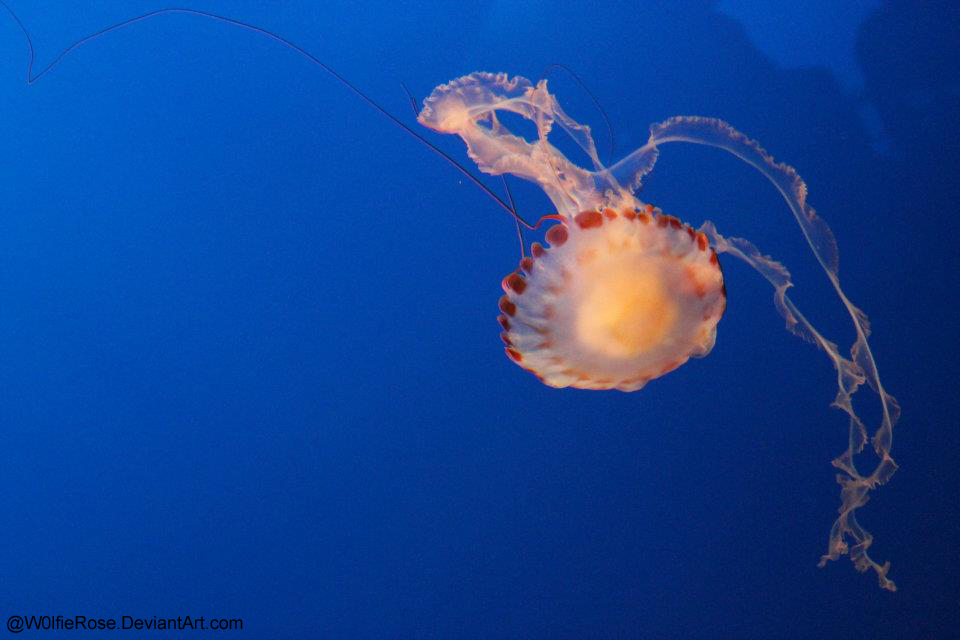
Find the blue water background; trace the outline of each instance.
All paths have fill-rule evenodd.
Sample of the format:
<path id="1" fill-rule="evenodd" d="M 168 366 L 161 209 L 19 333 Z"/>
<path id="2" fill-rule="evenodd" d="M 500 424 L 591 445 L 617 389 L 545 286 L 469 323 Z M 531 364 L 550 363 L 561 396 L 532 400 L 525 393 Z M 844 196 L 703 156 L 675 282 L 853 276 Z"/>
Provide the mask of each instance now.
<path id="1" fill-rule="evenodd" d="M 840 496 L 829 461 L 846 446 L 846 420 L 830 406 L 836 375 L 822 352 L 785 332 L 766 282 L 742 264 L 723 258 L 729 302 L 714 351 L 632 394 L 548 389 L 504 357 L 496 317 L 501 277 L 517 266 L 517 240 L 509 217 L 453 169 L 302 57 L 257 34 L 187 16 L 163 16 L 83 45 L 34 86 L 25 85 L 26 44 L 13 23 L 0 12 L 0 448 L 0 614 L 27 615 L 242 618 L 246 638 L 955 638 L 960 624 L 960 406 L 958 328 L 960 108 L 956 3 L 855 2 L 840 12 L 834 3 L 629 3 L 197 2 L 189 5 L 264 26 L 308 48 L 416 128 L 401 81 L 420 99 L 436 85 L 477 69 L 538 77 L 549 63 L 564 63 L 581 76 L 613 123 L 614 153 L 595 105 L 570 77 L 556 72 L 550 80 L 571 115 L 593 124 L 604 159 L 618 158 L 646 141 L 648 125 L 679 113 L 721 117 L 757 139 L 807 179 L 811 201 L 837 234 L 845 290 L 870 316 L 880 377 L 904 408 L 892 451 L 901 468 L 861 512 L 861 522 L 877 536 L 871 555 L 891 563 L 897 594 L 878 590 L 873 574 L 856 574 L 848 559 L 817 569 Z M 794 271 L 797 303 L 827 336 L 848 348 L 853 329 L 777 193 L 759 174 L 719 150 L 670 144 L 640 197 L 694 225 L 711 218 L 723 233 L 747 237 Z M 39 67 L 80 36 L 159 5 L 155 0 L 84 2 L 9 0 L 33 35 Z M 532 219 L 550 211 L 543 194 L 513 181 L 521 211 Z M 430 140 L 466 161 L 461 142 L 422 130 Z M 879 415 L 875 397 L 865 390 L 856 403 L 873 425 Z M 186 637 L 185 632 L 139 632 L 134 637 Z"/>

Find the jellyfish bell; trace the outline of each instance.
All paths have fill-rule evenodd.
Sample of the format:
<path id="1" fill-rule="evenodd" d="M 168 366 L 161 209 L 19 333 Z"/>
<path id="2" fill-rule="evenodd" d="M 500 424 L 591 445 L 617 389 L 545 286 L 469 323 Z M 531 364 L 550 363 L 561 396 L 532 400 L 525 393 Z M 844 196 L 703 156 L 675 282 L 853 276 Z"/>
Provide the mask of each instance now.
<path id="1" fill-rule="evenodd" d="M 533 245 L 532 256 L 521 260 L 520 269 L 504 278 L 500 320 L 507 356 L 551 386 L 634 391 L 692 358 L 707 355 L 715 342 L 717 324 L 725 308 L 723 277 L 716 255 L 706 236 L 649 206 L 640 211 L 629 209 L 579 212 L 572 221 L 551 227 L 545 235 L 550 248 Z"/>

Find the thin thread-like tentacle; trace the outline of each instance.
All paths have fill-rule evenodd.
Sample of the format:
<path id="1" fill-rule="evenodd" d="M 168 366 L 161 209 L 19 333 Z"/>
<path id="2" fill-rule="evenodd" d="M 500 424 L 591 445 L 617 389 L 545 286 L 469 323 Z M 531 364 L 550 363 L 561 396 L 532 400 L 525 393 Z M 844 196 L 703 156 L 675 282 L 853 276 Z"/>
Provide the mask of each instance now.
<path id="1" fill-rule="evenodd" d="M 523 229 L 520 224 L 519 220 L 519 216 L 515 216 L 514 220 L 519 243 L 521 261 L 526 257 L 525 251 Z M 507 195 L 510 206 L 516 211 L 516 205 L 510 188 L 505 175 L 501 175 L 501 180 Z"/>
<path id="2" fill-rule="evenodd" d="M 589 97 L 601 115 L 607 129 L 609 141 L 607 159 L 612 158 L 615 150 L 615 139 L 613 127 L 606 112 L 602 107 L 599 101 L 579 76 L 568 67 L 560 63 L 551 63 L 545 69 L 540 78 L 547 79 L 554 69 L 559 69 L 571 76 L 581 88 Z"/>
<path id="3" fill-rule="evenodd" d="M 27 29 L 18 16 L 4 0 L 0 0 L 0 3 L 13 19 L 24 36 L 28 46 L 28 61 L 26 73 L 26 84 L 31 85 L 47 74 L 69 53 L 82 45 L 108 33 L 160 15 L 171 14 L 195 15 L 258 33 L 296 52 L 332 76 L 364 101 L 407 133 L 448 162 L 467 177 L 520 223 L 528 228 L 532 228 L 528 222 L 518 217 L 516 212 L 461 164 L 396 117 L 334 69 L 303 48 L 289 40 L 269 30 L 238 20 L 209 12 L 187 8 L 173 7 L 153 10 L 108 26 L 81 38 L 64 48 L 42 69 L 34 75 L 35 53 L 33 42 Z"/>
<path id="4" fill-rule="evenodd" d="M 515 202 L 505 176 L 501 175 L 501 180 L 508 198 L 510 208 L 512 212 L 518 238 L 520 251 L 520 256 L 521 260 L 526 257 L 525 252 L 523 230 L 517 210 Z M 419 115 L 419 111 L 416 100 L 406 84 L 401 81 L 401 84 L 408 98 L 415 118 Z"/>

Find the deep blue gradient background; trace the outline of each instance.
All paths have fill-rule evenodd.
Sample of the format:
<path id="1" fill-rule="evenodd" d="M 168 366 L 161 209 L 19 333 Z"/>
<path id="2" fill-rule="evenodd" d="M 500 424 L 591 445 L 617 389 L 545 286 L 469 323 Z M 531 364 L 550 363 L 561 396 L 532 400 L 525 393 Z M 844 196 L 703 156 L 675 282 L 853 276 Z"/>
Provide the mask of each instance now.
<path id="1" fill-rule="evenodd" d="M 189 5 L 264 26 L 298 42 L 413 124 L 401 80 L 420 98 L 437 84 L 478 69 L 537 77 L 550 62 L 572 67 L 602 103 L 615 129 L 616 159 L 646 141 L 647 125 L 681 113 L 725 118 L 798 169 L 839 241 L 843 284 L 870 317 L 882 380 L 905 408 L 892 449 L 901 469 L 860 514 L 901 591 L 891 595 L 843 561 L 817 569 L 839 498 L 829 461 L 846 446 L 845 416 L 830 408 L 836 376 L 822 353 L 784 331 L 766 282 L 740 264 L 724 259 L 729 301 L 714 352 L 632 394 L 549 389 L 504 358 L 495 317 L 501 277 L 515 267 L 518 251 L 509 216 L 438 158 L 298 55 L 256 34 L 188 16 L 160 17 L 85 45 L 34 86 L 25 85 L 26 44 L 11 20 L 0 18 L 0 418 L 0 614 L 243 618 L 245 636 L 264 638 L 955 638 L 960 627 L 958 241 L 960 87 L 955 3 L 858 2 L 839 12 L 834 2 L 790 3 L 405 3 L 194 1 Z M 795 272 L 797 303 L 828 336 L 848 346 L 853 332 L 777 193 L 759 174 L 719 150 L 668 144 L 641 197 L 694 224 L 712 218 L 723 233 L 748 237 Z M 87 1 L 9 0 L 33 35 L 40 67 L 80 36 L 161 5 L 155 0 Z M 552 84 L 569 113 L 594 124 L 601 148 L 607 144 L 596 109 L 576 83 L 558 73 Z M 521 210 L 533 219 L 548 211 L 544 196 L 514 182 Z M 465 160 L 461 142 L 427 132 L 430 139 Z M 858 407 L 875 420 L 876 400 L 863 391 Z"/>

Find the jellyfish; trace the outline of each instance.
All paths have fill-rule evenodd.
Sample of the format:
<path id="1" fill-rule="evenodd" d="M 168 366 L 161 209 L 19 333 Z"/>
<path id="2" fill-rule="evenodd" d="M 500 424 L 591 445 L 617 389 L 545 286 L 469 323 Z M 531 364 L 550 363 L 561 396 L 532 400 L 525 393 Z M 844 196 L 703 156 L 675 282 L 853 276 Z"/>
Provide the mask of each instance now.
<path id="1" fill-rule="evenodd" d="M 651 380 L 711 351 L 726 303 L 726 292 L 718 254 L 729 254 L 756 269 L 774 287 L 774 302 L 790 331 L 822 348 L 835 366 L 838 390 L 833 405 L 849 415 L 848 448 L 834 460 L 842 500 L 819 566 L 848 553 L 859 572 L 874 570 L 883 589 L 896 590 L 888 576 L 889 562 L 880 565 L 868 556 L 873 536 L 859 525 L 854 512 L 866 503 L 870 491 L 887 482 L 898 467 L 890 456 L 893 427 L 899 416 L 899 405 L 883 388 L 868 340 L 869 324 L 866 315 L 851 302 L 840 287 L 837 248 L 831 230 L 806 202 L 807 186 L 792 167 L 775 161 L 760 145 L 721 120 L 699 117 L 675 117 L 652 126 L 648 142 L 609 168 L 600 162 L 589 127 L 567 117 L 543 80 L 537 83 L 504 74 L 474 73 L 437 87 L 425 101 L 418 122 L 437 132 L 459 135 L 482 173 L 502 176 L 511 174 L 539 185 L 557 210 L 543 218 L 559 221 L 544 234 L 549 248 L 535 242 L 516 270 L 504 277 L 499 319 L 507 356 L 550 386 L 637 391 Z M 653 167 L 663 143 L 686 142 L 724 148 L 766 176 L 781 193 L 815 257 L 850 316 L 857 336 L 848 359 L 806 319 L 786 293 L 792 284 L 788 270 L 743 238 L 724 237 L 709 220 L 696 229 L 633 196 Z M 168 13 L 195 16 L 257 33 L 286 47 L 323 70 L 386 118 L 457 168 L 522 223 L 516 211 L 455 160 L 379 104 L 341 74 L 297 44 L 267 29 L 213 13 L 187 8 L 156 9 L 111 25 L 69 44 L 38 72 L 34 70 L 35 51 L 28 30 L 4 0 L 0 1 L 25 38 L 28 49 L 26 84 L 32 84 L 49 73 L 74 49 L 119 29 Z M 852 396 L 865 381 L 879 396 L 883 416 L 869 439 L 879 460 L 871 473 L 860 472 L 853 459 L 868 443 L 868 430 L 852 407 Z M 556 124 L 591 158 L 593 170 L 574 165 L 547 139 Z M 513 133 L 497 119 L 496 111 L 510 111 L 535 123 L 538 136 L 532 143 Z"/>
<path id="2" fill-rule="evenodd" d="M 589 127 L 567 116 L 543 79 L 535 85 L 524 77 L 476 72 L 437 87 L 425 101 L 418 122 L 438 132 L 457 135 L 466 143 L 468 155 L 482 172 L 493 175 L 511 174 L 539 185 L 555 207 L 558 223 L 546 231 L 547 248 L 535 242 L 516 270 L 504 277 L 499 319 L 507 356 L 549 386 L 635 391 L 693 358 L 707 356 L 716 341 L 716 328 L 726 305 L 726 290 L 717 254 L 728 254 L 749 264 L 774 287 L 774 302 L 789 331 L 819 346 L 835 366 L 838 390 L 833 405 L 849 415 L 848 448 L 833 461 L 841 489 L 841 502 L 820 567 L 848 552 L 857 571 L 875 571 L 881 587 L 893 591 L 896 584 L 887 577 L 890 563 L 879 564 L 867 554 L 873 538 L 856 520 L 856 510 L 867 502 L 869 491 L 888 481 L 897 467 L 890 454 L 893 427 L 899 416 L 898 404 L 881 383 L 868 339 L 869 321 L 842 290 L 838 274 L 838 249 L 831 229 L 806 202 L 807 186 L 792 167 L 777 162 L 756 142 L 719 119 L 686 116 L 674 117 L 651 127 L 648 142 L 612 166 L 601 164 Z M 765 175 L 783 196 L 811 251 L 852 320 L 857 335 L 848 359 L 802 314 L 787 293 L 792 284 L 789 270 L 745 239 L 723 236 L 709 220 L 697 229 L 636 198 L 634 193 L 656 162 L 661 144 L 687 142 L 725 149 Z M 883 414 L 871 440 L 878 462 L 870 474 L 859 471 L 853 459 L 867 445 L 868 430 L 852 406 L 852 396 L 865 381 L 878 394 Z M 567 133 L 592 161 L 592 170 L 572 164 L 547 138 L 555 125 Z M 497 116 L 498 111 L 514 113 L 534 123 L 538 137 L 532 142 L 512 132 Z"/>

